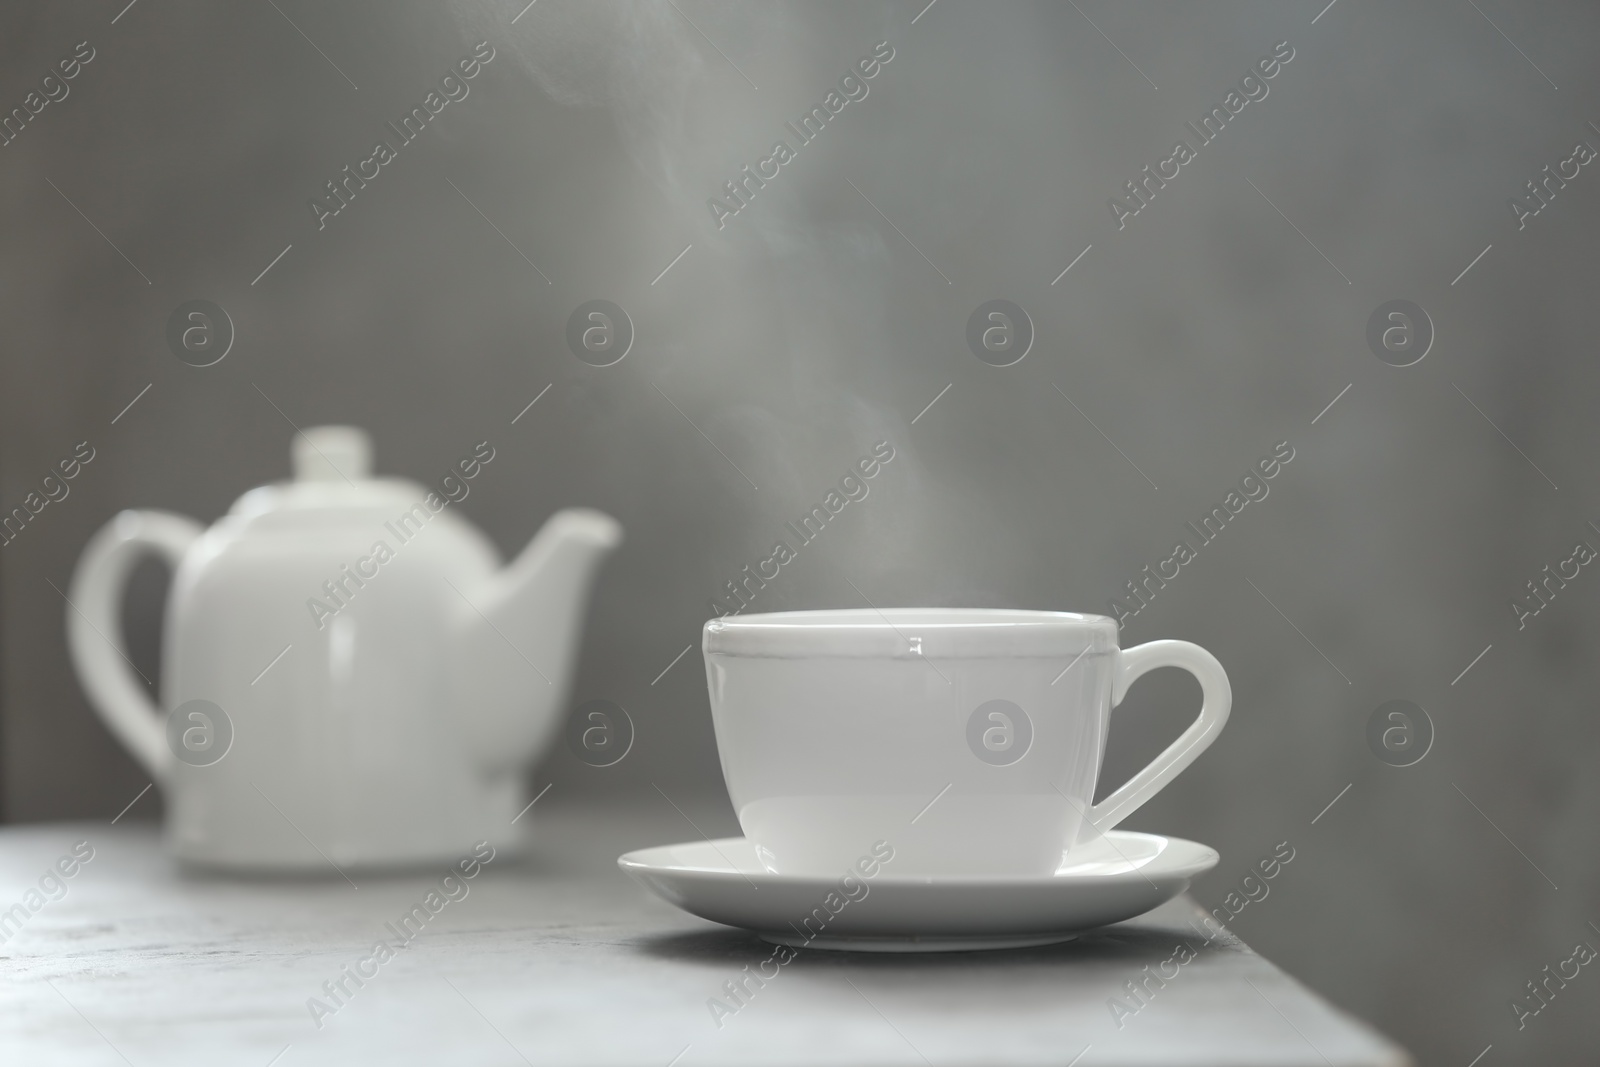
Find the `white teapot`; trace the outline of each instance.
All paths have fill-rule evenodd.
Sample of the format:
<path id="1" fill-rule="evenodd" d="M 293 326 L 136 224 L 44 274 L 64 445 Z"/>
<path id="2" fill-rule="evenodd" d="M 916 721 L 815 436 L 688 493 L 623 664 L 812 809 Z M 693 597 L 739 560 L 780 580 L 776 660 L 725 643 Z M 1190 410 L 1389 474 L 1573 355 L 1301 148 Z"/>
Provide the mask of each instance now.
<path id="1" fill-rule="evenodd" d="M 168 804 L 167 844 L 180 861 L 244 870 L 402 866 L 458 859 L 480 840 L 512 843 L 526 799 L 522 772 L 554 735 L 577 652 L 590 585 L 601 560 L 623 538 L 619 523 L 596 510 L 570 509 L 555 514 L 513 562 L 503 568 L 491 541 L 451 509 L 495 455 L 486 441 L 431 489 L 407 480 L 371 476 L 369 438 L 356 428 L 329 426 L 298 433 L 293 445 L 294 480 L 249 490 L 210 530 L 179 514 L 124 510 L 88 542 L 72 581 L 67 628 L 72 661 L 95 709 L 162 788 Z M 121 644 L 118 603 L 131 568 L 149 551 L 165 557 L 175 568 L 166 611 L 161 708 L 152 704 Z"/>

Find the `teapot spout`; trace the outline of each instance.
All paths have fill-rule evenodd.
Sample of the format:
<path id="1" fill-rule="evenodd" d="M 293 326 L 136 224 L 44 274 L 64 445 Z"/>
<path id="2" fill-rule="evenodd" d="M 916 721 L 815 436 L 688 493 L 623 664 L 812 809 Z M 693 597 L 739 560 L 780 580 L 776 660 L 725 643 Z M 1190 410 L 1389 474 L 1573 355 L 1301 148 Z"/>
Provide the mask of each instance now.
<path id="1" fill-rule="evenodd" d="M 589 586 L 600 561 L 623 541 L 623 529 L 616 520 L 594 509 L 572 508 L 555 513 L 510 564 L 491 579 L 491 590 L 478 606 L 498 624 L 524 628 L 528 620 L 545 617 L 561 624 L 564 632 L 571 632 L 573 621 L 581 621 Z M 531 640 L 528 648 L 539 647 Z"/>
<path id="2" fill-rule="evenodd" d="M 471 737 L 487 771 L 518 770 L 557 725 L 579 645 L 591 586 L 601 560 L 624 539 L 621 524 L 603 513 L 588 509 L 567 509 L 555 514 L 512 562 L 475 589 L 462 591 L 469 601 L 458 616 L 456 703 L 462 725 Z"/>

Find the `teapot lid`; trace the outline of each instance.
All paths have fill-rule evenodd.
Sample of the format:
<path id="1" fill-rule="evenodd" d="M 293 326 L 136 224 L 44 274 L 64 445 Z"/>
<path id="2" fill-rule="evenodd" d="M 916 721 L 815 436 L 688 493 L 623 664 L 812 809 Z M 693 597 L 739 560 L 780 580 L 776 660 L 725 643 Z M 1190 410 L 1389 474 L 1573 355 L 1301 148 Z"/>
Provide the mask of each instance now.
<path id="1" fill-rule="evenodd" d="M 330 425 L 311 428 L 298 432 L 292 442 L 292 467 L 296 482 L 353 481 L 371 477 L 372 447 L 369 435 L 358 427 L 339 425 Z"/>
<path id="2" fill-rule="evenodd" d="M 230 513 L 248 520 L 274 512 L 315 512 L 326 514 L 413 502 L 429 492 L 425 487 L 406 479 L 373 476 L 372 443 L 368 434 L 357 426 L 327 425 L 297 430 L 291 442 L 292 480 L 260 486 L 243 494 L 235 503 Z"/>

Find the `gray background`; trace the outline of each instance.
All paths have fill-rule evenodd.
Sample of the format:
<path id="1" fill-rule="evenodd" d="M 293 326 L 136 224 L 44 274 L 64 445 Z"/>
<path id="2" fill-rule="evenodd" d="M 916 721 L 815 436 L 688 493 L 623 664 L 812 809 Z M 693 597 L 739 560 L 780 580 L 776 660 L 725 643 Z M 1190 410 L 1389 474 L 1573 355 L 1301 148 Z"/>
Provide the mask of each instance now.
<path id="1" fill-rule="evenodd" d="M 1297 457 L 1124 631 L 1123 644 L 1172 636 L 1203 642 L 1228 667 L 1236 695 L 1232 722 L 1214 749 L 1128 825 L 1205 840 L 1225 859 L 1195 890 L 1212 907 L 1284 839 L 1297 858 L 1233 924 L 1245 940 L 1436 1063 L 1567 1063 L 1600 1042 L 1590 967 L 1519 1033 L 1509 1001 L 1599 923 L 1593 585 L 1589 567 L 1520 632 L 1509 601 L 1596 521 L 1593 231 L 1600 214 L 1591 165 L 1519 232 L 1505 200 L 1582 138 L 1600 146 L 1599 12 L 1581 5 L 1299 3 L 994 5 L 914 0 L 875 4 L 538 4 L 511 25 L 523 3 L 188 3 L 9 5 L 0 16 L 0 105 L 9 110 L 84 38 L 98 55 L 0 156 L 1 502 L 8 510 L 83 439 L 98 457 L 0 556 L 4 816 L 11 821 L 114 816 L 148 781 L 90 713 L 66 660 L 61 595 L 85 539 L 122 506 L 164 507 L 211 521 L 245 488 L 286 475 L 289 423 L 355 422 L 374 431 L 380 471 L 430 479 L 484 437 L 500 451 L 461 509 L 511 552 L 558 506 L 588 503 L 618 516 L 630 534 L 599 583 L 572 702 L 606 697 L 630 710 L 639 738 L 621 764 L 596 770 L 557 747 L 532 775 L 564 803 L 724 799 L 697 652 L 652 681 L 692 641 L 714 595 L 881 439 L 898 457 L 756 601 L 771 611 L 874 604 L 1006 605 L 1098 611 L 1281 440 Z M 499 56 L 343 213 L 319 233 L 305 203 L 485 36 Z M 870 88 L 719 233 L 704 203 L 882 39 L 897 51 Z M 1296 58 L 1120 233 L 1106 202 L 1283 39 Z M 1164 671 L 1135 688 L 1117 722 L 1108 776 L 1124 775 L 1160 749 L 1192 712 L 1195 686 Z M 1428 358 L 1403 370 L 1380 363 L 1363 340 L 1368 314 L 1394 297 L 1421 303 L 1438 329 Z M 225 361 L 196 370 L 166 350 L 166 316 L 196 296 L 225 306 L 239 334 Z M 639 335 L 624 362 L 597 370 L 565 349 L 567 314 L 594 297 L 626 307 Z M 1008 369 L 984 365 L 965 346 L 967 315 L 997 296 L 1025 307 L 1038 331 L 1032 353 Z M 1395 697 L 1427 708 L 1438 738 L 1419 765 L 1387 767 L 1366 746 L 1367 716 Z M 127 612 L 135 659 L 154 676 L 163 575 L 141 573 Z M 128 818 L 159 815 L 153 793 Z"/>

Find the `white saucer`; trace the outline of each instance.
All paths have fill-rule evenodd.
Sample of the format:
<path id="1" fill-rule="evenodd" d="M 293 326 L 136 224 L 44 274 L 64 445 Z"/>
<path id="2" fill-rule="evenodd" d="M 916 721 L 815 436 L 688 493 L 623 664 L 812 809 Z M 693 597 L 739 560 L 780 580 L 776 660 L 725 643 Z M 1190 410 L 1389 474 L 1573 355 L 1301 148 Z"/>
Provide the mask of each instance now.
<path id="1" fill-rule="evenodd" d="M 1012 876 L 969 875 L 936 877 L 895 875 L 891 860 L 871 879 L 856 877 L 845 892 L 839 875 L 773 874 L 764 869 L 748 840 L 738 837 L 654 847 L 627 853 L 617 860 L 620 868 L 649 890 L 683 910 L 712 921 L 750 930 L 766 941 L 794 947 L 893 952 L 939 951 L 1028 947 L 1070 940 L 1079 932 L 1133 918 L 1177 896 L 1220 861 L 1216 850 L 1184 839 L 1116 830 L 1074 849 L 1062 867 L 1052 874 Z"/>

